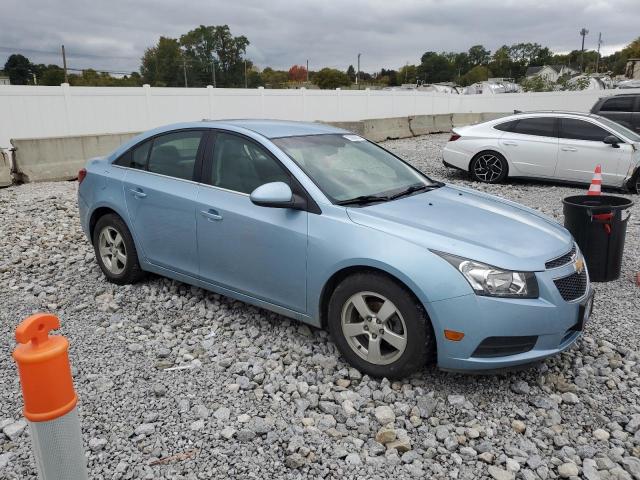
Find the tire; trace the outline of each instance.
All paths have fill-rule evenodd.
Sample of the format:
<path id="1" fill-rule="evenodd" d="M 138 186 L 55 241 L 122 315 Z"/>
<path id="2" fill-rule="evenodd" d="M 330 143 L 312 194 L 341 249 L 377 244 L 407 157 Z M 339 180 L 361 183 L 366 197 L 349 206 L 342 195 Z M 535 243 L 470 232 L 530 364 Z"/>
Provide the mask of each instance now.
<path id="1" fill-rule="evenodd" d="M 469 172 L 472 178 L 477 181 L 484 183 L 494 184 L 503 182 L 508 173 L 508 164 L 505 158 L 499 153 L 492 151 L 483 151 L 474 156 L 470 163 Z"/>
<path id="2" fill-rule="evenodd" d="M 337 286 L 332 295 L 328 307 L 328 327 L 333 339 L 344 358 L 353 366 L 362 372 L 374 377 L 400 378 L 405 377 L 424 367 L 429 360 L 435 357 L 435 343 L 431 324 L 422 305 L 403 287 L 385 275 L 374 273 L 359 273 L 347 277 Z M 362 313 L 371 318 L 364 319 Z M 377 316 L 386 317 L 384 321 Z"/>
<path id="3" fill-rule="evenodd" d="M 95 255 L 98 263 L 108 281 L 120 285 L 135 283 L 143 277 L 144 273 L 140 266 L 135 245 L 131 233 L 121 217 L 115 214 L 107 214 L 99 218 L 93 232 L 93 243 Z"/>

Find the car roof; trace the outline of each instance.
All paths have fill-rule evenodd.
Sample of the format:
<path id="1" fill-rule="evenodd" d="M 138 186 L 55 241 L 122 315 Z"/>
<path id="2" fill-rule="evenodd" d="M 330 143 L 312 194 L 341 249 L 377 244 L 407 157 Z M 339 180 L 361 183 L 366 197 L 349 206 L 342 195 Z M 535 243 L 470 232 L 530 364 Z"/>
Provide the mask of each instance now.
<path id="1" fill-rule="evenodd" d="M 346 130 L 320 123 L 305 122 L 278 120 L 252 119 L 216 120 L 205 120 L 201 121 L 207 124 L 213 128 L 235 127 L 250 130 L 269 139 L 297 136 L 328 134 L 340 134 L 351 133 Z"/>

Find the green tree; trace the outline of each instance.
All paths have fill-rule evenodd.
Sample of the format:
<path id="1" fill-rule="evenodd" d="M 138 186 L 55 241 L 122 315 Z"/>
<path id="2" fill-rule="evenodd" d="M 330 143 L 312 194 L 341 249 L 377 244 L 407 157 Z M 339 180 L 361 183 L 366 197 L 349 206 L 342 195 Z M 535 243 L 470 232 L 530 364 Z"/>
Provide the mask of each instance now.
<path id="1" fill-rule="evenodd" d="M 440 54 L 433 52 L 425 52 L 421 58 L 421 64 L 417 67 L 416 74 L 418 79 L 423 81 L 426 83 L 433 83 L 451 81 L 455 76 L 455 66 L 445 54 Z"/>
<path id="2" fill-rule="evenodd" d="M 264 86 L 270 88 L 281 88 L 285 87 L 289 79 L 289 72 L 280 70 L 275 70 L 270 67 L 266 67 L 261 73 L 261 80 Z"/>
<path id="3" fill-rule="evenodd" d="M 536 75 L 529 78 L 522 79 L 520 82 L 520 85 L 525 92 L 540 92 L 553 91 L 555 88 L 555 84 L 546 79 L 546 78 L 539 75 Z"/>
<path id="4" fill-rule="evenodd" d="M 470 70 L 460 78 L 460 84 L 464 86 L 479 82 L 486 81 L 491 74 L 490 70 L 485 66 L 481 65 L 477 65 Z"/>
<path id="5" fill-rule="evenodd" d="M 344 86 L 349 86 L 351 82 L 347 74 L 339 70 L 330 68 L 323 68 L 315 75 L 314 82 L 322 89 L 333 89 Z"/>
<path id="6" fill-rule="evenodd" d="M 183 71 L 183 59 L 178 40 L 171 38 L 161 36 L 156 46 L 146 49 L 142 61 L 140 69 L 144 82 L 154 86 L 167 86 L 171 87 L 184 86 Z"/>
<path id="7" fill-rule="evenodd" d="M 60 67 L 56 65 L 48 65 L 41 73 L 38 79 L 39 84 L 43 85 L 56 86 L 61 85 L 65 79 L 64 74 L 64 70 Z"/>
<path id="8" fill-rule="evenodd" d="M 468 54 L 470 64 L 474 66 L 487 64 L 489 61 L 491 52 L 483 47 L 482 45 L 474 45 L 469 49 Z"/>
<path id="9" fill-rule="evenodd" d="M 353 66 L 354 65 L 349 65 L 348 70 L 347 68 L 346 74 L 351 82 L 354 82 L 356 78 L 356 72 Z"/>
<path id="10" fill-rule="evenodd" d="M 194 86 L 204 86 L 212 83 L 212 63 L 215 58 L 216 64 L 216 86 L 244 86 L 244 55 L 250 42 L 245 36 L 233 36 L 228 25 L 214 26 L 207 26 L 201 25 L 195 29 L 188 32 L 180 37 L 180 43 L 190 66 L 190 77 Z"/>
<path id="11" fill-rule="evenodd" d="M 8 58 L 4 66 L 4 71 L 9 77 L 11 85 L 26 85 L 32 82 L 32 66 L 29 59 L 20 54 L 11 54 Z"/>
<path id="12" fill-rule="evenodd" d="M 417 81 L 417 67 L 414 65 L 405 65 L 398 70 L 397 77 L 398 84 L 415 84 Z"/>

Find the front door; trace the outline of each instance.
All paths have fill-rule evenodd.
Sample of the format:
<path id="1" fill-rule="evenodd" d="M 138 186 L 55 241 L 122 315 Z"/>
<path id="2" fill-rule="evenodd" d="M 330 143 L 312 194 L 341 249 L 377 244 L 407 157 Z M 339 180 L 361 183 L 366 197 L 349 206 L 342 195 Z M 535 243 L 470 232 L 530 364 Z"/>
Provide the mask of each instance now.
<path id="1" fill-rule="evenodd" d="M 526 176 L 539 177 L 553 177 L 556 166 L 558 151 L 558 141 L 555 117 L 532 117 L 519 119 L 509 131 L 505 131 L 500 140 L 500 144 L 509 161 L 518 171 L 514 175 L 522 174 Z"/>
<path id="2" fill-rule="evenodd" d="M 129 218 L 143 255 L 150 263 L 197 278 L 198 272 L 195 209 L 198 190 L 194 179 L 194 170 L 203 132 L 195 129 L 164 134 L 149 140 L 132 151 L 130 164 L 123 181 L 125 199 Z"/>
<path id="3" fill-rule="evenodd" d="M 290 173 L 267 151 L 252 140 L 235 134 L 218 133 L 215 138 L 215 145 L 212 152 L 207 152 L 204 161 L 202 184 L 199 189 L 196 217 L 200 272 L 202 280 L 302 313 L 306 313 L 307 223 L 307 211 L 255 206 L 248 195 L 260 185 L 271 182 L 280 181 L 291 184 Z"/>
<path id="4" fill-rule="evenodd" d="M 559 179 L 589 183 L 593 177 L 594 171 L 597 165 L 601 165 L 603 185 L 620 186 L 626 173 L 626 167 L 622 173 L 620 165 L 622 155 L 627 154 L 630 146 L 621 143 L 619 148 L 614 148 L 610 145 L 603 142 L 604 138 L 613 134 L 600 126 L 585 120 L 570 118 L 562 118 L 560 126 L 560 137 L 558 163 L 556 175 Z"/>

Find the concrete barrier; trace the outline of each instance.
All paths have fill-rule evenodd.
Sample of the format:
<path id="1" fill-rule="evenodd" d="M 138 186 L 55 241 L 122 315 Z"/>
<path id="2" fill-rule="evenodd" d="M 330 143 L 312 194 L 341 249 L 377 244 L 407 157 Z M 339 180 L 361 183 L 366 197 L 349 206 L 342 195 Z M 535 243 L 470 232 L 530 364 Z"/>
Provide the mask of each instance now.
<path id="1" fill-rule="evenodd" d="M 21 139 L 12 139 L 11 142 L 15 149 L 14 172 L 17 181 L 26 182 L 69 180 L 77 177 L 77 172 L 84 166 L 87 159 L 107 154 L 138 133 L 120 133 L 113 134 Z M 331 125 L 352 131 L 372 141 L 378 142 L 390 139 L 406 138 L 434 133 L 450 132 L 453 127 L 472 124 L 508 115 L 508 113 L 455 113 L 451 114 L 424 115 L 339 122 L 325 122 Z M 5 156 L 0 161 L 0 186 L 10 185 L 12 178 L 9 159 Z"/>
<path id="2" fill-rule="evenodd" d="M 17 180 L 23 182 L 31 182 L 69 180 L 76 178 L 78 172 L 85 164 L 89 158 L 104 155 L 112 151 L 124 142 L 138 133 L 120 133 L 114 134 L 43 138 L 19 139 L 10 139 L 15 150 L 15 168 Z"/>
<path id="3" fill-rule="evenodd" d="M 11 185 L 13 181 L 13 177 L 11 171 L 10 152 L 0 149 L 0 187 L 5 187 Z"/>

